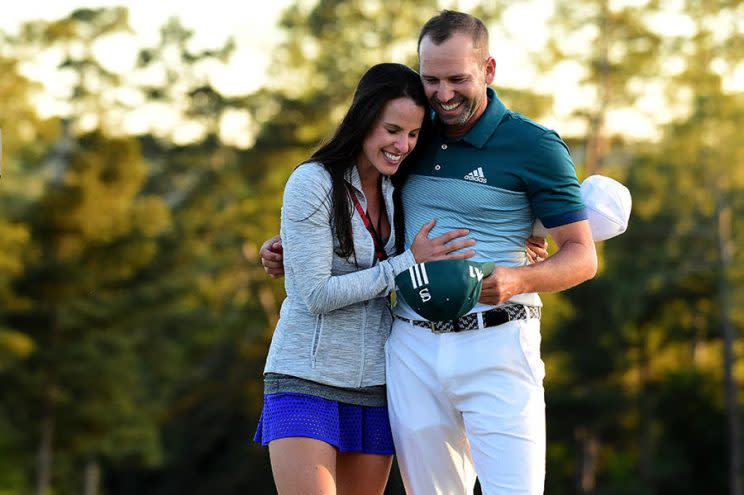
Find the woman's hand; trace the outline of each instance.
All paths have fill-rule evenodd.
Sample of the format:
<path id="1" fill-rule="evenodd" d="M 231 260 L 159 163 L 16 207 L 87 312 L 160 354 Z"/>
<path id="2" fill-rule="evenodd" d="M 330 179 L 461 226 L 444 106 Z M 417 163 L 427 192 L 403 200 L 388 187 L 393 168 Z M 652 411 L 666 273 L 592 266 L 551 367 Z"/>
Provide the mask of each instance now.
<path id="1" fill-rule="evenodd" d="M 527 239 L 525 244 L 526 250 L 526 254 L 530 263 L 533 263 L 543 261 L 549 256 L 547 249 L 548 245 L 547 240 L 543 237 L 533 235 Z"/>
<path id="2" fill-rule="evenodd" d="M 279 235 L 277 235 L 264 242 L 259 251 L 261 262 L 267 274 L 272 278 L 280 278 L 284 276 L 283 257 L 283 248 L 281 239 Z"/>
<path id="3" fill-rule="evenodd" d="M 448 259 L 466 259 L 475 255 L 475 251 L 471 250 L 455 253 L 453 252 L 476 245 L 476 241 L 472 239 L 468 239 L 454 240 L 469 234 L 469 229 L 458 229 L 447 232 L 435 238 L 427 238 L 430 232 L 436 223 L 436 219 L 432 219 L 421 227 L 412 244 L 411 250 L 417 263 L 428 261 Z"/>

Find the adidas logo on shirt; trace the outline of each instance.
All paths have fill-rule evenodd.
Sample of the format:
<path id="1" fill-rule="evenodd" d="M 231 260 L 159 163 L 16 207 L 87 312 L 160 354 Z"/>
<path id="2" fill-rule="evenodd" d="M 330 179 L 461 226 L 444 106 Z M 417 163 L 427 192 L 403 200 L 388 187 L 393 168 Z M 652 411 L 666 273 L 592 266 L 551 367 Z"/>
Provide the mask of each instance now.
<path id="1" fill-rule="evenodd" d="M 481 183 L 487 183 L 487 179 L 485 177 L 483 173 L 482 167 L 478 167 L 478 168 L 469 173 L 464 176 L 464 179 Z"/>

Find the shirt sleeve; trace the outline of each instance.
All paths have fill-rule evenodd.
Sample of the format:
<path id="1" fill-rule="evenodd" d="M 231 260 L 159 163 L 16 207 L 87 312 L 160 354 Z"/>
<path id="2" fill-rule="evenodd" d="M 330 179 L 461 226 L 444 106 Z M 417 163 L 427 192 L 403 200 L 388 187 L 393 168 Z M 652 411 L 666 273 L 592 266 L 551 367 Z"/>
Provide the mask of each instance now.
<path id="1" fill-rule="evenodd" d="M 555 131 L 548 130 L 540 136 L 535 145 L 531 158 L 526 165 L 526 172 L 525 179 L 528 197 L 535 214 L 548 229 L 586 219 L 587 215 L 574 165 L 567 147 Z"/>
<path id="2" fill-rule="evenodd" d="M 307 164 L 301 166 L 291 175 L 284 192 L 281 225 L 281 234 L 284 251 L 284 264 L 287 281 L 291 280 L 310 311 L 315 314 L 326 313 L 346 306 L 389 294 L 395 287 L 395 276 L 416 263 L 410 250 L 382 261 L 372 267 L 340 275 L 332 274 L 333 259 L 335 255 L 332 221 L 331 177 L 319 165 Z M 369 235 L 365 230 L 363 235 Z"/>

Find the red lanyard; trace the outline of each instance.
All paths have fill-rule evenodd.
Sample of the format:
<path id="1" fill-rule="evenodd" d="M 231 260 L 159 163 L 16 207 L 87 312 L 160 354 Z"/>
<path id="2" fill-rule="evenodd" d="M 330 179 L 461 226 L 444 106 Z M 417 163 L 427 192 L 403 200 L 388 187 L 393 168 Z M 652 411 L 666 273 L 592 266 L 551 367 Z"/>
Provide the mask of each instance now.
<path id="1" fill-rule="evenodd" d="M 388 256 L 384 250 L 383 245 L 378 234 L 373 225 L 368 215 L 364 210 L 361 205 L 352 186 L 348 183 L 345 183 L 348 189 L 354 203 L 356 209 L 362 219 L 365 226 L 372 237 L 375 248 L 377 259 L 381 261 L 387 259 Z M 384 211 L 380 213 L 382 215 Z"/>

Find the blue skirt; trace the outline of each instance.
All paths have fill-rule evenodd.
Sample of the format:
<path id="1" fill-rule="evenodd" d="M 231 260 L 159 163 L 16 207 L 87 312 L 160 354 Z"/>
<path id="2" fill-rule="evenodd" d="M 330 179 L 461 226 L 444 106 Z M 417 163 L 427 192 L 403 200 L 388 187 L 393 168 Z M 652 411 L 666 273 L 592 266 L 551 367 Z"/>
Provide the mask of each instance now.
<path id="1" fill-rule="evenodd" d="M 263 409 L 253 441 L 266 445 L 273 440 L 289 437 L 307 437 L 323 441 L 335 447 L 341 452 L 355 452 L 386 455 L 394 455 L 394 448 L 388 415 L 386 407 L 372 407 L 347 404 L 310 395 L 293 393 L 265 394 Z"/>

